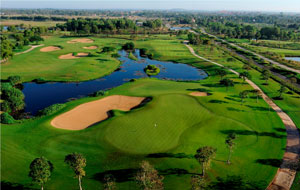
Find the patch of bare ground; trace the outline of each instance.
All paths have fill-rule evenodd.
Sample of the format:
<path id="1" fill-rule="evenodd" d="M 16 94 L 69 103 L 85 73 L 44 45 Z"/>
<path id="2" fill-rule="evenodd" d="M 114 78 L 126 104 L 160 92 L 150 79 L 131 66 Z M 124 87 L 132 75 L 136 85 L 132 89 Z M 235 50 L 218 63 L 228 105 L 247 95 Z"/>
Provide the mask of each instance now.
<path id="1" fill-rule="evenodd" d="M 93 49 L 97 49 L 99 47 L 95 46 L 89 46 L 87 47 L 82 47 L 85 49 L 89 49 L 89 50 Z"/>
<path id="2" fill-rule="evenodd" d="M 76 59 L 81 57 L 85 57 L 88 56 L 88 53 L 77 53 L 77 55 L 72 54 L 74 53 L 70 53 L 68 54 L 67 54 L 59 56 L 59 59 Z"/>
<path id="3" fill-rule="evenodd" d="M 77 38 L 79 39 L 74 39 L 67 42 L 68 43 L 90 43 L 94 42 L 94 40 L 86 38 Z"/>

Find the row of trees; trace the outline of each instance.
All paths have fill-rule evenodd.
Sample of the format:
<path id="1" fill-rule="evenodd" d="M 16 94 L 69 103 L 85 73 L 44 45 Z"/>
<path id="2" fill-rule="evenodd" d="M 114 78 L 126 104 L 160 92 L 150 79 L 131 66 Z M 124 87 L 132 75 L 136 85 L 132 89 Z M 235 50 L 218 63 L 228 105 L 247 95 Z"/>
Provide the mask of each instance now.
<path id="1" fill-rule="evenodd" d="M 299 40 L 300 38 L 299 34 L 297 33 L 293 30 L 281 28 L 278 26 L 265 27 L 259 28 L 253 25 L 247 25 L 236 23 L 229 22 L 224 24 L 220 22 L 209 22 L 206 27 L 212 32 L 216 34 L 223 35 L 230 38 L 237 38 L 256 39 L 260 39 L 281 40 Z"/>

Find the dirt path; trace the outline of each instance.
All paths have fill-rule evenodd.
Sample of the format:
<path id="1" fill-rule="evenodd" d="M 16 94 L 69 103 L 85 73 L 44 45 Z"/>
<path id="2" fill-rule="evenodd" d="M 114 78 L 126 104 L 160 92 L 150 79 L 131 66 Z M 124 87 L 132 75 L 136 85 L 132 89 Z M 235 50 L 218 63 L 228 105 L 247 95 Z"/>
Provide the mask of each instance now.
<path id="1" fill-rule="evenodd" d="M 86 128 L 94 124 L 104 120 L 108 118 L 109 116 L 108 112 L 112 110 L 117 110 L 128 111 L 142 103 L 145 98 L 141 97 L 134 97 L 119 95 L 112 95 L 98 100 L 82 104 L 69 111 L 62 114 L 56 117 L 51 121 L 51 125 L 57 128 L 71 130 L 81 130 Z"/>
<path id="2" fill-rule="evenodd" d="M 292 68 L 275 61 L 265 57 L 261 55 L 249 50 L 237 45 L 233 43 L 228 42 L 225 40 L 221 39 L 214 35 L 208 33 L 202 28 L 201 27 L 201 32 L 217 39 L 222 41 L 223 42 L 227 43 L 237 48 L 242 50 L 253 54 L 261 58 L 262 59 L 267 61 L 275 65 L 277 65 L 277 66 L 287 70 L 290 71 L 300 74 L 300 70 Z M 198 33 L 194 31 L 193 31 L 193 33 Z"/>
<path id="3" fill-rule="evenodd" d="M 289 190 L 293 183 L 294 179 L 296 175 L 295 165 L 298 161 L 300 154 L 300 138 L 298 130 L 296 126 L 290 117 L 269 98 L 255 83 L 250 80 L 245 81 L 255 89 L 259 90 L 262 97 L 269 105 L 274 111 L 276 111 L 279 116 L 284 124 L 286 128 L 287 136 L 287 140 L 286 151 L 285 151 L 282 163 L 275 176 L 267 188 L 267 190 Z M 196 54 L 193 48 L 186 44 L 185 44 L 192 54 L 197 57 L 201 59 L 219 66 L 224 68 L 224 66 L 220 64 L 202 57 Z M 239 73 L 231 69 L 227 69 L 231 72 L 239 76 Z"/>
<path id="4" fill-rule="evenodd" d="M 31 48 L 27 50 L 22 52 L 16 53 L 13 55 L 18 55 L 22 54 L 27 53 L 38 47 L 40 47 L 44 45 L 45 44 L 41 44 L 39 45 L 35 45 L 31 46 Z"/>

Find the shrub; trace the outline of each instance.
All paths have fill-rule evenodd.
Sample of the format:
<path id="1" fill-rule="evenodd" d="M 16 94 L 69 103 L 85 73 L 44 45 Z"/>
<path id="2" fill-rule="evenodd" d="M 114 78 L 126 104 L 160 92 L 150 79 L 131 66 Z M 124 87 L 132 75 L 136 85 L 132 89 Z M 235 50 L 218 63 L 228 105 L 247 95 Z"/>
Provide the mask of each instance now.
<path id="1" fill-rule="evenodd" d="M 119 58 L 121 56 L 117 53 L 115 53 L 111 55 L 113 58 Z"/>
<path id="2" fill-rule="evenodd" d="M 135 79 L 130 79 L 130 82 L 135 82 L 137 80 Z"/>
<path id="3" fill-rule="evenodd" d="M 14 85 L 22 83 L 21 82 L 21 77 L 19 76 L 10 76 L 9 78 L 8 76 L 8 80 L 14 87 Z"/>
<path id="4" fill-rule="evenodd" d="M 115 48 L 113 47 L 103 47 L 102 52 L 110 52 L 115 50 Z"/>
<path id="5" fill-rule="evenodd" d="M 65 104 L 54 104 L 50 106 L 39 111 L 38 110 L 38 114 L 36 115 L 41 116 L 47 116 L 52 114 L 65 107 Z"/>
<path id="6" fill-rule="evenodd" d="M 40 83 L 46 83 L 48 81 L 46 79 L 42 78 L 37 78 L 39 79 L 34 79 L 33 82 Z"/>
<path id="7" fill-rule="evenodd" d="M 11 124 L 16 123 L 16 120 L 10 115 L 6 112 L 5 112 L 1 114 L 1 123 L 6 124 Z"/>
<path id="8" fill-rule="evenodd" d="M 127 43 L 126 43 L 121 47 L 125 50 L 134 50 L 135 48 L 135 46 L 133 42 L 129 42 Z"/>
<path id="9" fill-rule="evenodd" d="M 93 52 L 90 52 L 88 55 L 88 57 L 97 57 L 98 56 L 97 53 Z"/>
<path id="10" fill-rule="evenodd" d="M 157 75 L 160 71 L 160 69 L 154 65 L 147 65 L 146 69 L 145 67 L 144 70 L 147 74 L 147 75 L 154 76 L 152 75 Z"/>
<path id="11" fill-rule="evenodd" d="M 1 103 L 1 111 L 10 113 L 12 111 L 9 103 L 10 102 L 4 101 Z"/>
<path id="12" fill-rule="evenodd" d="M 90 97 L 94 97 L 103 96 L 105 95 L 105 91 L 101 90 L 99 91 L 97 91 L 89 95 Z"/>

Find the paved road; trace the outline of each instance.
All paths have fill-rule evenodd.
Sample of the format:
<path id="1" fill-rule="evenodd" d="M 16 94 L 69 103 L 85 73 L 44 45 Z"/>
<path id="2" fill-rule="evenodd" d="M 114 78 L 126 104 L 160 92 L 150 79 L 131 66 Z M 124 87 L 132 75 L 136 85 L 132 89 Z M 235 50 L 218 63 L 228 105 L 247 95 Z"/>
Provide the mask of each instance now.
<path id="1" fill-rule="evenodd" d="M 262 59 L 267 61 L 282 68 L 287 70 L 290 71 L 300 74 L 300 70 L 292 68 L 275 61 L 265 57 L 261 55 L 249 50 L 239 46 L 233 43 L 227 42 L 227 41 L 217 37 L 217 36 L 207 33 L 203 28 L 201 28 L 201 32 L 217 39 L 222 41 L 223 42 L 227 43 L 237 48 L 242 50 L 253 54 L 261 58 Z M 193 33 L 198 33 L 194 31 L 193 31 Z"/>
<path id="2" fill-rule="evenodd" d="M 279 107 L 252 81 L 247 79 L 246 82 L 250 85 L 255 89 L 259 91 L 261 96 L 266 102 L 278 115 L 281 119 L 286 128 L 287 136 L 287 140 L 286 151 L 285 151 L 282 163 L 275 176 L 267 188 L 267 190 L 289 190 L 292 185 L 296 175 L 295 164 L 298 163 L 299 158 L 300 154 L 300 138 L 298 130 L 296 126 L 290 117 Z M 224 66 L 218 63 L 197 55 L 192 47 L 187 44 L 185 44 L 192 54 L 197 57 L 203 60 L 219 66 L 224 68 Z M 231 69 L 227 69 L 231 72 L 239 76 L 239 73 Z"/>

